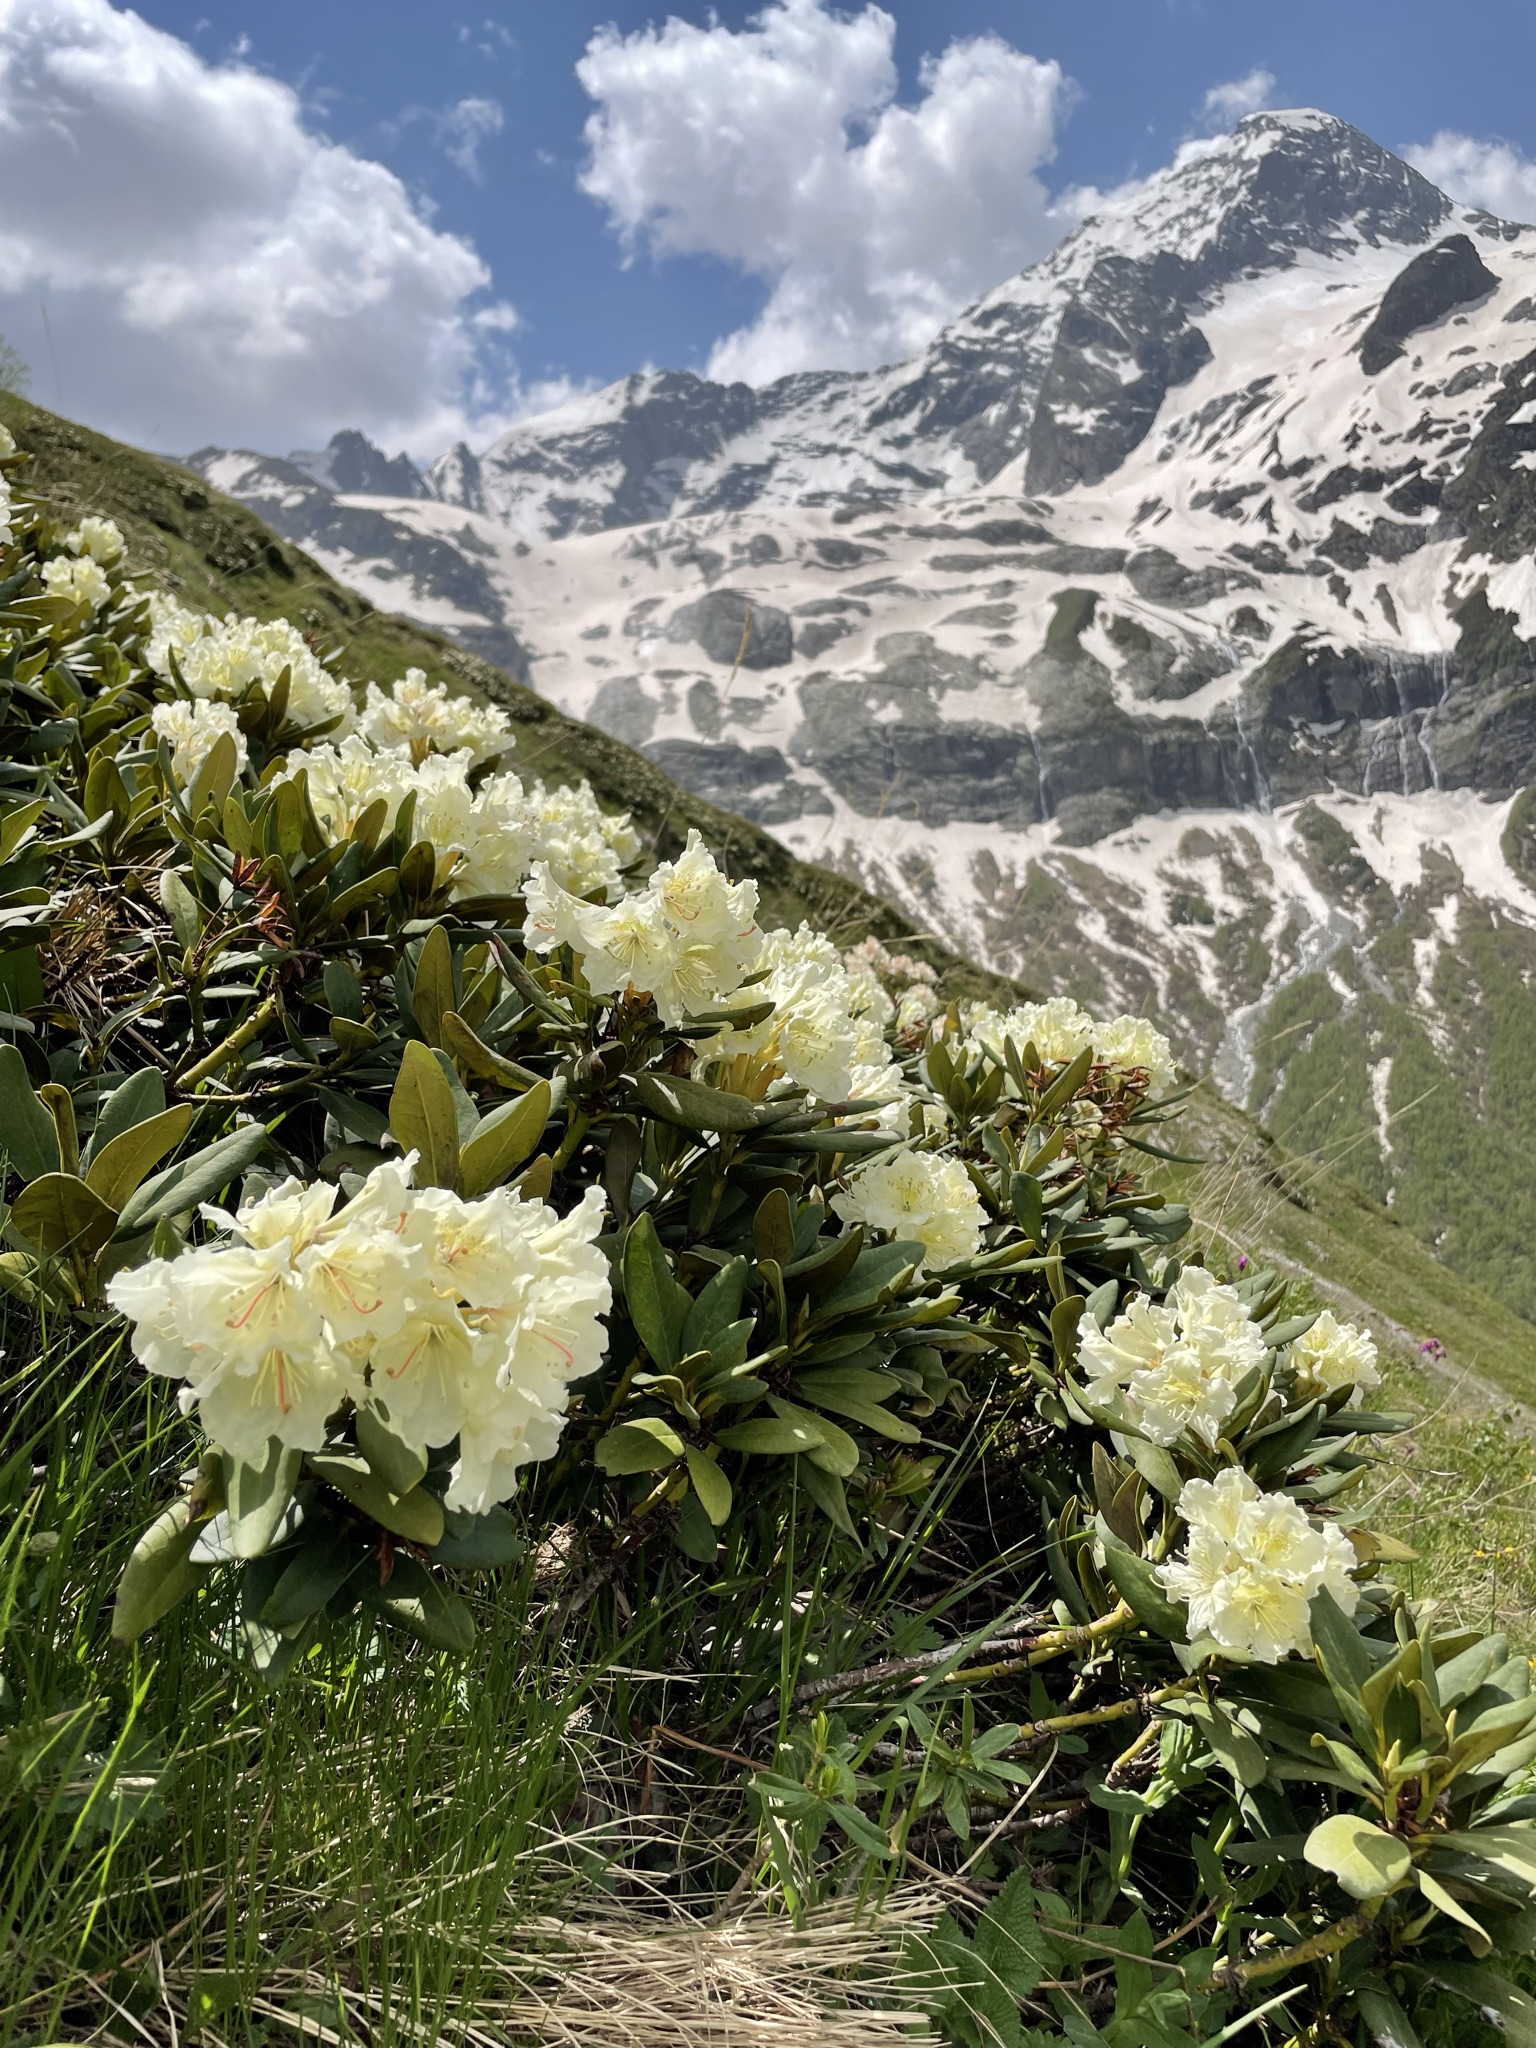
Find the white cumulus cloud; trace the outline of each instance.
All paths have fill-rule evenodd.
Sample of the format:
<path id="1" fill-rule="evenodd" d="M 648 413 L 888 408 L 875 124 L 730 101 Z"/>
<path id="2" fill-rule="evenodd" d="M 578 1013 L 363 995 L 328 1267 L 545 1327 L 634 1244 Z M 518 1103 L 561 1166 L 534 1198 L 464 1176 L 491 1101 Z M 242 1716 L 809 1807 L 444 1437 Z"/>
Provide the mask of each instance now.
<path id="1" fill-rule="evenodd" d="M 1071 89 L 1057 64 L 1038 60 L 990 34 L 953 42 L 923 63 L 917 104 L 899 104 L 893 15 L 873 4 L 852 15 L 830 11 L 818 0 L 776 0 L 739 31 L 678 20 L 624 35 L 611 28 L 594 34 L 576 71 L 596 107 L 585 128 L 591 157 L 581 180 L 631 246 L 644 239 L 658 255 L 712 254 L 767 282 L 768 301 L 756 322 L 716 342 L 710 374 L 761 384 L 794 369 L 864 367 L 908 356 L 973 297 L 1046 252 L 1073 221 L 1056 214 L 1038 172 L 1050 160 Z"/>
<path id="2" fill-rule="evenodd" d="M 485 97 L 466 97 L 453 104 L 436 117 L 436 128 L 439 147 L 452 163 L 475 182 L 481 180 L 480 148 L 485 141 L 501 133 L 504 126 L 504 110 L 497 100 Z"/>
<path id="3" fill-rule="evenodd" d="M 472 245 L 429 224 L 393 172 L 311 132 L 292 89 L 241 64 L 209 65 L 184 43 L 103 0 L 0 0 L 0 299 L 0 328 L 34 363 L 33 393 L 52 404 L 56 380 L 40 309 L 46 305 L 64 409 L 128 438 L 183 450 L 210 439 L 281 448 L 322 438 L 344 422 L 430 452 L 506 396 L 487 384 L 498 346 L 494 321 L 474 326 L 465 305 L 485 299 L 490 275 Z M 467 151 L 494 127 L 477 101 L 457 137 Z"/>
<path id="4" fill-rule="evenodd" d="M 1224 131 L 1231 128 L 1245 116 L 1269 106 L 1276 83 L 1275 75 L 1267 69 L 1256 67 L 1240 78 L 1215 85 L 1205 92 L 1202 104 L 1206 125 L 1213 130 Z"/>
<path id="5" fill-rule="evenodd" d="M 1536 222 L 1536 164 L 1516 147 L 1500 140 L 1485 140 L 1442 129 L 1426 144 L 1406 146 L 1401 153 L 1412 165 L 1455 200 L 1519 222 Z"/>

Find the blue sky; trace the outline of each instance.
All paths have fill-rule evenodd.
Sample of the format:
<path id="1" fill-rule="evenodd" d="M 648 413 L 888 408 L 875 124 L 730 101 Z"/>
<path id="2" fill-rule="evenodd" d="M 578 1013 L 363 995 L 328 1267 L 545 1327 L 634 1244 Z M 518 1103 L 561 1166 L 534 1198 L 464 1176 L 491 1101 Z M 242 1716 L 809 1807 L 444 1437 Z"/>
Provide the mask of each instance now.
<path id="1" fill-rule="evenodd" d="M 693 367 L 705 360 L 714 337 L 752 316 L 765 290 L 726 262 L 699 257 L 623 263 L 600 209 L 577 189 L 584 123 L 592 108 L 573 68 L 594 29 L 609 22 L 628 32 L 674 14 L 701 23 L 711 10 L 695 4 L 586 6 L 565 0 L 459 8 L 399 0 L 265 0 L 260 8 L 142 0 L 137 11 L 217 59 L 248 45 L 248 59 L 299 86 L 329 134 L 391 165 L 436 206 L 438 223 L 470 235 L 527 324 L 520 352 L 530 375 L 612 379 L 645 362 Z M 1505 0 L 1314 0 L 1063 0 L 889 0 L 904 97 L 917 94 L 919 60 L 957 38 L 990 33 L 1063 67 L 1082 95 L 1062 128 L 1049 184 L 1109 186 L 1160 167 L 1200 121 L 1208 88 L 1262 68 L 1275 76 L 1274 105 L 1321 105 L 1391 146 L 1425 142 L 1439 129 L 1506 138 L 1536 155 L 1536 8 Z M 435 147 L 431 121 L 406 109 L 441 109 L 483 95 L 504 109 L 503 131 L 480 144 L 482 183 L 473 183 Z M 712 10 L 727 27 L 740 28 L 759 6 L 723 3 Z"/>
<path id="2" fill-rule="evenodd" d="M 480 441 L 519 409 L 652 363 L 763 377 L 816 360 L 854 363 L 904 353 L 968 297 L 1046 249 L 1076 218 L 1064 190 L 1114 187 L 1164 166 L 1182 141 L 1221 124 L 1206 95 L 1244 80 L 1225 113 L 1253 104 L 1324 106 L 1393 147 L 1442 145 L 1424 166 L 1503 211 L 1536 212 L 1536 9 L 1498 0 L 1195 0 L 886 0 L 895 34 L 876 10 L 774 0 L 768 15 L 820 40 L 800 68 L 752 25 L 763 6 L 678 4 L 671 12 L 703 34 L 643 44 L 667 9 L 546 0 L 481 0 L 472 8 L 408 0 L 139 0 L 144 30 L 109 0 L 0 0 L 0 114 L 58 98 L 50 133 L 75 123 L 73 167 L 33 148 L 15 172 L 53 211 L 29 255 L 0 252 L 0 323 L 34 363 L 34 392 L 116 430 L 178 448 L 207 437 L 290 444 L 354 420 L 425 453 L 458 430 Z M 797 94 L 814 97 L 831 52 L 856 72 L 833 162 L 813 199 L 783 201 L 800 168 Z M 699 153 L 684 131 L 736 120 L 735 58 L 759 60 L 771 106 L 735 157 Z M 107 260 L 84 209 L 142 159 L 137 212 L 164 224 L 136 256 L 125 225 Z M 878 130 L 913 190 L 879 218 L 884 181 L 855 159 Z M 931 143 L 950 165 L 926 231 L 910 222 Z M 600 108 L 610 126 L 595 193 L 583 190 L 586 121 Z M 977 38 L 969 74 L 935 90 L 932 60 Z M 593 36 L 609 31 L 595 95 L 576 73 Z M 147 48 L 153 83 L 130 98 L 118 79 Z M 767 193 L 737 191 L 753 162 L 766 163 Z M 931 133 L 893 118 L 926 105 Z M 883 34 L 897 78 L 878 85 Z M 95 135 L 104 156 L 93 185 L 85 175 Z"/>

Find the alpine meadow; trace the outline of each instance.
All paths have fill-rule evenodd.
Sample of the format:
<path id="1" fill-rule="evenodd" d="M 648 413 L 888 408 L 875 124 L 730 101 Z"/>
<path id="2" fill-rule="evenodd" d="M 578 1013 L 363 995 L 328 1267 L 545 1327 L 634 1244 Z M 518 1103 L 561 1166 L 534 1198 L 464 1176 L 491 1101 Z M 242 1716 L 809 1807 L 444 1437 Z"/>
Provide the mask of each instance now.
<path id="1" fill-rule="evenodd" d="M 0 391 L 0 2042 L 396 2048 L 1049 2048 L 1536 2048 L 1536 1589 L 1530 1048 L 1536 911 L 1533 230 L 1463 207 L 1342 121 L 1258 112 L 1087 222 L 904 364 L 745 386 L 650 370 L 420 468 L 344 429 L 324 453 L 149 455 Z"/>

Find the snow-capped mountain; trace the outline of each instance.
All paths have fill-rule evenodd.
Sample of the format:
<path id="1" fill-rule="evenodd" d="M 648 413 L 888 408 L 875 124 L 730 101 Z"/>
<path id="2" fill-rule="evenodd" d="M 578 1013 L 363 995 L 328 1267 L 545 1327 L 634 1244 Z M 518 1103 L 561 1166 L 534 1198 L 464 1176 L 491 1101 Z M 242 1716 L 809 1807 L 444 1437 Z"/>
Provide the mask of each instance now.
<path id="1" fill-rule="evenodd" d="M 1331 1018 L 1360 1041 L 1347 1097 L 1360 1125 L 1361 1176 L 1408 1200 L 1414 1124 L 1395 1120 L 1459 1031 L 1491 1035 L 1536 968 L 1536 897 L 1502 850 L 1525 844 L 1508 814 L 1536 765 L 1536 233 L 1461 207 L 1346 123 L 1307 112 L 1259 114 L 1183 160 L 971 308 L 914 361 L 871 373 L 795 376 L 759 391 L 670 372 L 641 375 L 521 425 L 478 456 L 455 447 L 422 478 L 342 435 L 321 458 L 202 451 L 194 463 L 379 603 L 410 613 L 527 672 L 543 694 L 642 748 L 677 778 L 769 826 L 798 852 L 850 871 L 987 963 L 1106 1002 L 1152 1007 L 1229 1089 L 1298 1124 L 1314 1113 L 1306 1064 Z M 1490 919 L 1502 965 L 1468 966 Z"/>

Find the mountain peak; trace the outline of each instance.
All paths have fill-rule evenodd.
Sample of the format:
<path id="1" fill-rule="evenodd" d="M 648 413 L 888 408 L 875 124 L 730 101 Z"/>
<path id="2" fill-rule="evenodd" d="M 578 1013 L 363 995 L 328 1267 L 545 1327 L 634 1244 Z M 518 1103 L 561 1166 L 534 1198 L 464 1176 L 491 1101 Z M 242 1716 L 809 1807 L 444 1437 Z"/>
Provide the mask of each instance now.
<path id="1" fill-rule="evenodd" d="M 1304 249 L 1329 258 L 1351 253 L 1361 245 L 1423 245 L 1455 211 L 1451 201 L 1420 173 L 1352 125 L 1315 108 L 1251 113 L 1223 136 L 1184 145 L 1171 166 L 1138 185 L 1113 194 L 1033 274 L 1053 281 L 1085 272 L 1102 256 L 1170 256 L 1209 270 L 1211 283 L 1253 268 L 1285 267 Z"/>

